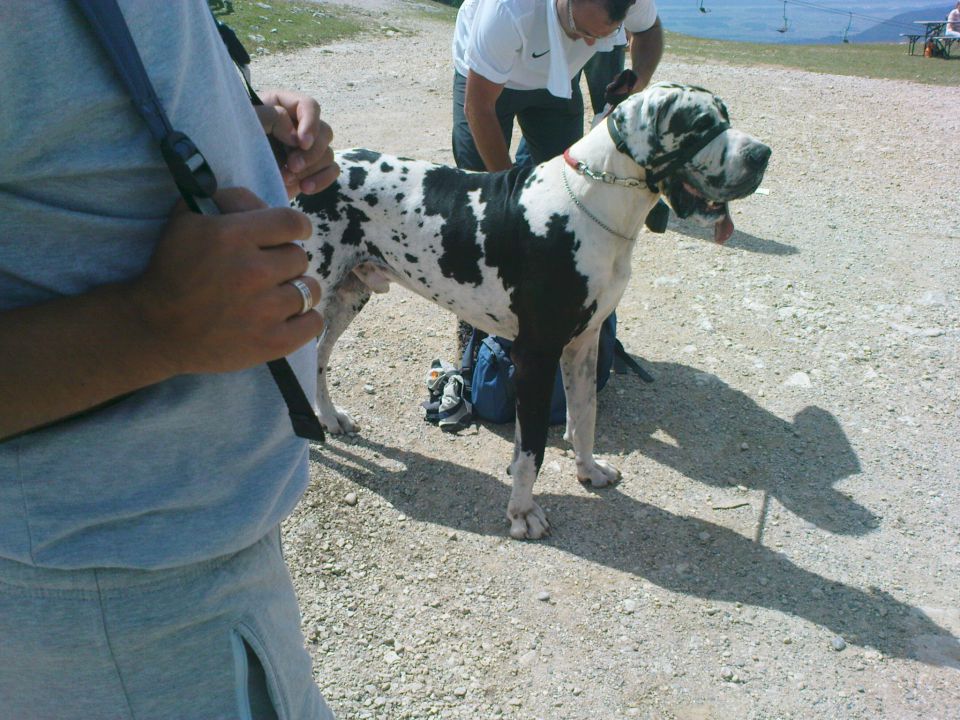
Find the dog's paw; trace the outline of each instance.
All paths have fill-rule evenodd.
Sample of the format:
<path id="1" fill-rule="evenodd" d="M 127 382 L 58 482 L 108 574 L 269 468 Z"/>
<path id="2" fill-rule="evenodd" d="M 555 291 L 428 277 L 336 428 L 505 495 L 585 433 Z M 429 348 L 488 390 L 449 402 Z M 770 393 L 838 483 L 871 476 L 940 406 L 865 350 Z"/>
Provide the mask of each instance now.
<path id="1" fill-rule="evenodd" d="M 359 424 L 355 422 L 349 414 L 339 408 L 334 407 L 332 412 L 325 413 L 319 411 L 318 416 L 322 425 L 327 432 L 334 435 L 341 434 L 352 434 L 358 432 L 360 428 Z"/>
<path id="2" fill-rule="evenodd" d="M 588 484 L 594 488 L 599 488 L 606 487 L 617 482 L 621 479 L 621 472 L 614 466 L 602 460 L 594 460 L 590 463 L 578 463 L 577 472 L 578 480 L 583 484 Z"/>
<path id="3" fill-rule="evenodd" d="M 549 533 L 550 527 L 544 512 L 535 502 L 528 510 L 509 510 L 507 515 L 511 524 L 510 535 L 515 539 L 540 539 Z"/>

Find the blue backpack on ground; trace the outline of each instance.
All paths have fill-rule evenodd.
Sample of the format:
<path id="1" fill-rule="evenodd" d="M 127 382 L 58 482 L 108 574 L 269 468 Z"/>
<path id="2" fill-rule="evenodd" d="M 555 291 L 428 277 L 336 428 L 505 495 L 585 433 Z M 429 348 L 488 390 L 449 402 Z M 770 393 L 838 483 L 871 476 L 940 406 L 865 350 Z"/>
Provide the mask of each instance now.
<path id="1" fill-rule="evenodd" d="M 512 341 L 495 336 L 486 336 L 475 328 L 462 356 L 461 373 L 470 384 L 473 416 L 495 423 L 506 423 L 514 420 L 516 396 L 513 379 L 514 366 L 510 356 Z M 609 378 L 615 357 L 620 359 L 643 379 L 649 383 L 654 379 L 630 357 L 616 338 L 616 316 L 614 312 L 606 319 L 601 327 L 598 344 L 597 377 L 597 389 L 602 389 Z M 550 424 L 560 424 L 566 421 L 566 403 L 561 371 L 558 367 L 552 396 L 549 420 Z"/>

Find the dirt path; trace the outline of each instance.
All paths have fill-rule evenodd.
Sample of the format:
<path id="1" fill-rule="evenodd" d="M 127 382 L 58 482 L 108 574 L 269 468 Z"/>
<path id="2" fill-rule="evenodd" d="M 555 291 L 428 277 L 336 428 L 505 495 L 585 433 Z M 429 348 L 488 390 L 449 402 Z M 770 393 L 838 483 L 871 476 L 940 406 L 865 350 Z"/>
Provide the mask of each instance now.
<path id="1" fill-rule="evenodd" d="M 375 298 L 337 346 L 332 372 L 336 400 L 360 417 L 363 433 L 315 448 L 312 488 L 284 531 L 320 685 L 340 718 L 598 719 L 639 717 L 726 720 L 737 718 L 960 718 L 960 433 L 958 359 L 960 332 L 960 201 L 957 196 L 956 138 L 960 137 L 960 90 L 761 68 L 729 67 L 675 60 L 669 52 L 655 78 L 704 85 L 725 98 L 735 122 L 775 148 L 762 194 L 737 204 L 737 233 L 724 249 L 708 243 L 702 230 L 675 222 L 664 236 L 641 235 L 634 256 L 634 276 L 619 310 L 621 339 L 658 379 L 652 386 L 618 375 L 600 396 L 597 449 L 624 470 L 618 487 L 594 493 L 578 485 L 558 427 L 553 430 L 537 492 L 555 527 L 550 539 L 532 544 L 508 540 L 505 514 L 512 426 L 485 426 L 451 438 L 422 421 L 423 375 L 433 357 L 453 360 L 453 317 L 401 289 Z M 342 147 L 357 146 L 450 163 L 450 27 L 413 14 L 413 6 L 379 0 L 367 10 L 413 32 L 254 61 L 257 83 L 297 87 L 317 95 Z"/>

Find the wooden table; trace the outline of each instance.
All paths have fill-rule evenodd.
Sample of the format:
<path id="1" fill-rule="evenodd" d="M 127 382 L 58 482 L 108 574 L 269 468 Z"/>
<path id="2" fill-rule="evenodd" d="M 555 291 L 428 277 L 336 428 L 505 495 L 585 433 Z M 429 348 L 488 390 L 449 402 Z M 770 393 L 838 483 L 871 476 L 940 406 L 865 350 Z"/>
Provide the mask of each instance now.
<path id="1" fill-rule="evenodd" d="M 928 42 L 932 42 L 936 43 L 942 52 L 943 57 L 950 57 L 950 49 L 956 39 L 950 36 L 944 36 L 947 26 L 947 20 L 914 20 L 914 25 L 923 25 L 923 47 L 926 48 Z M 920 33 L 903 35 L 910 41 L 910 54 L 913 55 L 914 48 L 920 38 Z"/>

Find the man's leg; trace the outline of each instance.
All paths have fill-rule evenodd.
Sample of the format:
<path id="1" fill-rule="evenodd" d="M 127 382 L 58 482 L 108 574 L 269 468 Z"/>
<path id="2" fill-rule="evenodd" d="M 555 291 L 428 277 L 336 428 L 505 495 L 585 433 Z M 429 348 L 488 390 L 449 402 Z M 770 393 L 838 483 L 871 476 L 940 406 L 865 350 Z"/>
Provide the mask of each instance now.
<path id="1" fill-rule="evenodd" d="M 279 529 L 274 529 L 256 544 L 229 556 L 182 567 L 155 571 L 104 569 L 65 571 L 30 567 L 0 558 L 0 715 L 4 718 L 56 718 L 63 720 L 102 718 L 294 718 L 305 720 L 334 720 L 313 679 L 311 659 L 304 645 L 296 594 L 282 556 Z"/>
<path id="2" fill-rule="evenodd" d="M 527 91 L 525 107 L 517 112 L 517 118 L 534 164 L 538 164 L 561 154 L 571 145 L 583 136 L 583 98 L 578 84 L 573 84 L 572 96 L 569 100 L 551 95 L 547 90 Z"/>

